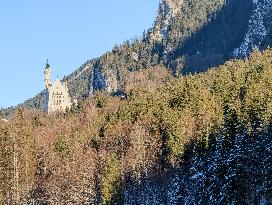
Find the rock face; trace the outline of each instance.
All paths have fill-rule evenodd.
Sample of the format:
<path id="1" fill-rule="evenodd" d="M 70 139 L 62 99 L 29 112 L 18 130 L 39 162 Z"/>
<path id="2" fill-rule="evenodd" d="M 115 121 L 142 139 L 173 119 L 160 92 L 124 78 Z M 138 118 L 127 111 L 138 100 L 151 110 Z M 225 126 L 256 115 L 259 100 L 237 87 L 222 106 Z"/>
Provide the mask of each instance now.
<path id="1" fill-rule="evenodd" d="M 109 93 L 113 93 L 117 91 L 118 89 L 118 83 L 116 75 L 114 71 L 112 70 L 107 70 L 106 69 L 105 74 L 100 66 L 94 66 L 91 71 L 89 85 L 89 96 L 91 96 L 96 92 L 94 91 L 104 90 Z"/>
<path id="2" fill-rule="evenodd" d="M 153 32 L 151 35 L 151 39 L 155 41 L 160 41 L 167 38 L 170 29 L 169 27 L 177 14 L 180 12 L 180 9 L 183 2 L 183 0 L 163 0 L 160 4 Z"/>

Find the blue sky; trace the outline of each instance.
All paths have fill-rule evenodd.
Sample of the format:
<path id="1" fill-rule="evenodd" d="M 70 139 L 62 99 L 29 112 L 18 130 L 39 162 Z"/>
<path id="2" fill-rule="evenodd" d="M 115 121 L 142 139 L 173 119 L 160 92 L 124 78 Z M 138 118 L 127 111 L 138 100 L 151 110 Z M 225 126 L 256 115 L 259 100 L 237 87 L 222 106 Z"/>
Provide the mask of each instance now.
<path id="1" fill-rule="evenodd" d="M 115 44 L 120 44 L 126 40 L 141 35 L 143 31 L 151 27 L 155 19 L 160 0 L 51 0 L 41 1 L 43 0 L 2 0 L 0 3 L 0 98 L 0 107 L 6 107 L 20 103 L 36 94 L 44 89 L 43 78 L 43 71 L 47 57 L 53 70 L 52 74 L 54 79 L 58 75 L 60 78 L 72 72 L 87 60 L 99 56 L 105 52 L 111 50 Z"/>

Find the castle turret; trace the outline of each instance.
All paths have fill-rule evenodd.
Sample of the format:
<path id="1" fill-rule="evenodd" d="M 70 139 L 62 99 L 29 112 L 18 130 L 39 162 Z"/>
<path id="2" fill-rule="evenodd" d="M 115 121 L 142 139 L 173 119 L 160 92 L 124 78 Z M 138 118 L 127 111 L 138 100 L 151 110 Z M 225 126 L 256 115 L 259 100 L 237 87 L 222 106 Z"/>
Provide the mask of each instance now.
<path id="1" fill-rule="evenodd" d="M 48 59 L 46 65 L 44 72 L 44 80 L 46 88 L 47 88 L 48 90 L 51 85 L 51 79 L 50 74 L 51 76 L 51 70 L 50 66 L 48 62 Z"/>

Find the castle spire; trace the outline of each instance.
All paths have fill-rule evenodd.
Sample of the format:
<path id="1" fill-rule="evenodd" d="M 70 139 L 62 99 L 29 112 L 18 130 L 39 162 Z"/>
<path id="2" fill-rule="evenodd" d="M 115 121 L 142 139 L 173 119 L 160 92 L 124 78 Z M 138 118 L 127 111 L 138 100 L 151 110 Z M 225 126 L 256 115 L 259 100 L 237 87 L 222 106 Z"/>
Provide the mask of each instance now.
<path id="1" fill-rule="evenodd" d="M 50 77 L 51 70 L 50 66 L 48 62 L 48 58 L 47 60 L 46 65 L 44 72 L 44 80 L 47 90 L 51 85 L 51 75 Z"/>
<path id="2" fill-rule="evenodd" d="M 50 68 L 50 66 L 48 62 L 48 58 L 46 64 L 46 68 Z"/>

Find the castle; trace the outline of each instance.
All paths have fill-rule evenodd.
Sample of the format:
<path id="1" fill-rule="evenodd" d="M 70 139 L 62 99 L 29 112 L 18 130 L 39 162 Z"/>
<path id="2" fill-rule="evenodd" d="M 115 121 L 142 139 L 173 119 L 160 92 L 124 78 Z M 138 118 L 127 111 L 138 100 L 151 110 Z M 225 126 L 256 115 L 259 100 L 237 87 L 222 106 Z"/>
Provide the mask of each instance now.
<path id="1" fill-rule="evenodd" d="M 44 80 L 46 88 L 45 108 L 48 113 L 59 112 L 65 112 L 67 108 L 71 108 L 72 104 L 71 99 L 69 95 L 68 88 L 68 86 L 66 82 L 61 82 L 58 78 L 52 85 L 50 76 L 51 74 L 51 70 L 50 66 L 47 60 L 46 66 L 44 72 Z"/>

